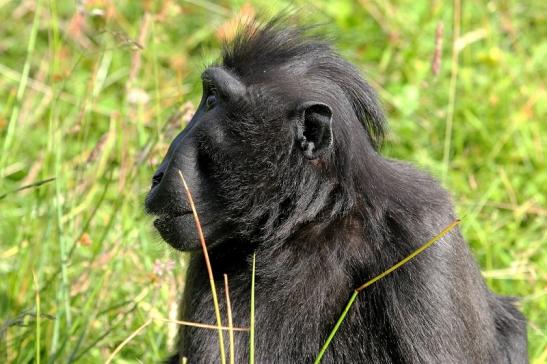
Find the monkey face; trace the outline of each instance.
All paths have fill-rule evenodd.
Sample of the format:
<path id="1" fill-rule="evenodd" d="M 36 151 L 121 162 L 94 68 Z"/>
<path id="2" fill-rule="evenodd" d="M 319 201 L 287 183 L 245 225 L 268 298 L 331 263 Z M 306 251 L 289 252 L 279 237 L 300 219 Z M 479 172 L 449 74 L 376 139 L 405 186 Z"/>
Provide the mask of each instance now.
<path id="1" fill-rule="evenodd" d="M 194 200 L 206 240 L 213 245 L 234 237 L 257 236 L 279 223 L 279 216 L 288 217 L 296 207 L 298 198 L 312 199 L 306 195 L 295 197 L 302 182 L 308 182 L 313 189 L 312 176 L 305 173 L 309 163 L 327 155 L 333 144 L 331 108 L 325 102 L 294 99 L 278 84 L 260 82 L 247 86 L 233 74 L 221 67 L 212 67 L 203 72 L 203 96 L 195 115 L 187 126 L 172 142 L 164 159 L 152 179 L 152 186 L 145 203 L 147 212 L 157 216 L 154 225 L 164 240 L 180 251 L 200 248 L 194 218 L 183 185 L 181 173 L 186 180 Z"/>
<path id="2" fill-rule="evenodd" d="M 164 240 L 178 250 L 190 250 L 200 248 L 194 218 L 183 185 L 181 173 L 187 182 L 195 204 L 208 245 L 217 244 L 235 236 L 259 235 L 264 224 L 272 224 L 268 216 L 280 215 L 279 209 L 289 208 L 290 191 L 302 168 L 299 164 L 326 151 L 332 143 L 332 133 L 330 129 L 330 108 L 325 104 L 317 102 L 302 103 L 293 109 L 293 105 L 277 96 L 275 89 L 270 86 L 267 93 L 263 86 L 247 86 L 234 75 L 220 67 L 212 67 L 203 73 L 203 96 L 195 115 L 187 126 L 172 142 L 164 159 L 152 179 L 152 186 L 145 203 L 147 212 L 156 215 L 155 226 Z M 293 154 L 295 146 L 300 152 Z"/>
<path id="3" fill-rule="evenodd" d="M 187 126 L 172 142 L 162 162 L 152 178 L 152 185 L 145 202 L 146 211 L 156 216 L 154 225 L 164 240 L 177 250 L 192 250 L 200 247 L 195 220 L 183 183 L 183 176 L 186 181 L 194 202 L 204 234 L 208 242 L 213 242 L 230 235 L 230 222 L 222 216 L 222 200 L 218 196 L 215 180 L 215 171 L 219 169 L 218 162 L 218 155 L 222 155 L 222 146 L 225 141 L 222 115 L 220 95 L 213 84 L 204 79 L 204 87 L 202 99 L 195 114 Z"/>

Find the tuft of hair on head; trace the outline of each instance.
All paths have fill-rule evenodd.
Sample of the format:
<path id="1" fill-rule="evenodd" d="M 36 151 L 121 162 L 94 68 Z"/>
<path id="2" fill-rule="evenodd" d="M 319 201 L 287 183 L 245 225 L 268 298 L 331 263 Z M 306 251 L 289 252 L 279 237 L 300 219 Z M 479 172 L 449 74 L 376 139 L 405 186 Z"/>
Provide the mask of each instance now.
<path id="1" fill-rule="evenodd" d="M 384 113 L 374 89 L 365 81 L 356 67 L 343 58 L 322 38 L 310 34 L 310 30 L 320 28 L 316 26 L 304 27 L 292 24 L 287 16 L 280 15 L 266 22 L 262 22 L 255 20 L 241 25 L 236 35 L 231 41 L 224 44 L 222 54 L 222 66 L 243 78 L 253 77 L 253 74 L 276 68 L 291 63 L 306 61 L 309 66 L 309 70 L 323 76 L 327 82 L 334 82 L 341 88 L 352 107 L 355 115 L 366 129 L 373 147 L 379 149 L 384 139 L 386 128 Z"/>

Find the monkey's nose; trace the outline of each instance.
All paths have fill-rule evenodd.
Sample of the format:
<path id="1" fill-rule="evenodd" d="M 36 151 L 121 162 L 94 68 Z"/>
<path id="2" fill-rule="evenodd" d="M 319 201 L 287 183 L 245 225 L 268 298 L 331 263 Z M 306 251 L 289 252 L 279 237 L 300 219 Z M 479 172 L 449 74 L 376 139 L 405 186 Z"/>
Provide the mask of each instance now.
<path id="1" fill-rule="evenodd" d="M 153 188 L 158 185 L 161 181 L 164 175 L 164 172 L 162 171 L 160 171 L 155 173 L 152 179 L 152 187 L 150 188 Z"/>

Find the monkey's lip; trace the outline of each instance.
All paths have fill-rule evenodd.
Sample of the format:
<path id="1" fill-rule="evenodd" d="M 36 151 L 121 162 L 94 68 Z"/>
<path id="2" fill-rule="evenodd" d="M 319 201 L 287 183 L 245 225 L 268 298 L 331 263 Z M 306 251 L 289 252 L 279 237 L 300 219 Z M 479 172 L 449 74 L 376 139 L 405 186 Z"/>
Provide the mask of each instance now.
<path id="1" fill-rule="evenodd" d="M 192 212 L 185 212 L 185 213 L 174 215 L 159 215 L 154 221 L 154 226 L 163 240 L 174 248 L 181 251 L 190 251 L 200 246 L 194 243 L 197 241 L 197 236 L 195 222 L 192 216 Z"/>

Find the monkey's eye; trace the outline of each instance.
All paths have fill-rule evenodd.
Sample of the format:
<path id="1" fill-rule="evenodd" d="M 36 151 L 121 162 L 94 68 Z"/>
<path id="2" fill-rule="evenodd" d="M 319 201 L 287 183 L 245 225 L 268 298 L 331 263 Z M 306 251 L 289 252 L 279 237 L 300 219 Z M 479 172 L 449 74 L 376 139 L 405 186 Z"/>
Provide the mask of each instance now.
<path id="1" fill-rule="evenodd" d="M 205 103 L 205 107 L 206 111 L 208 111 L 215 107 L 217 103 L 217 97 L 214 93 L 210 93 L 212 94 L 208 95 Z"/>

